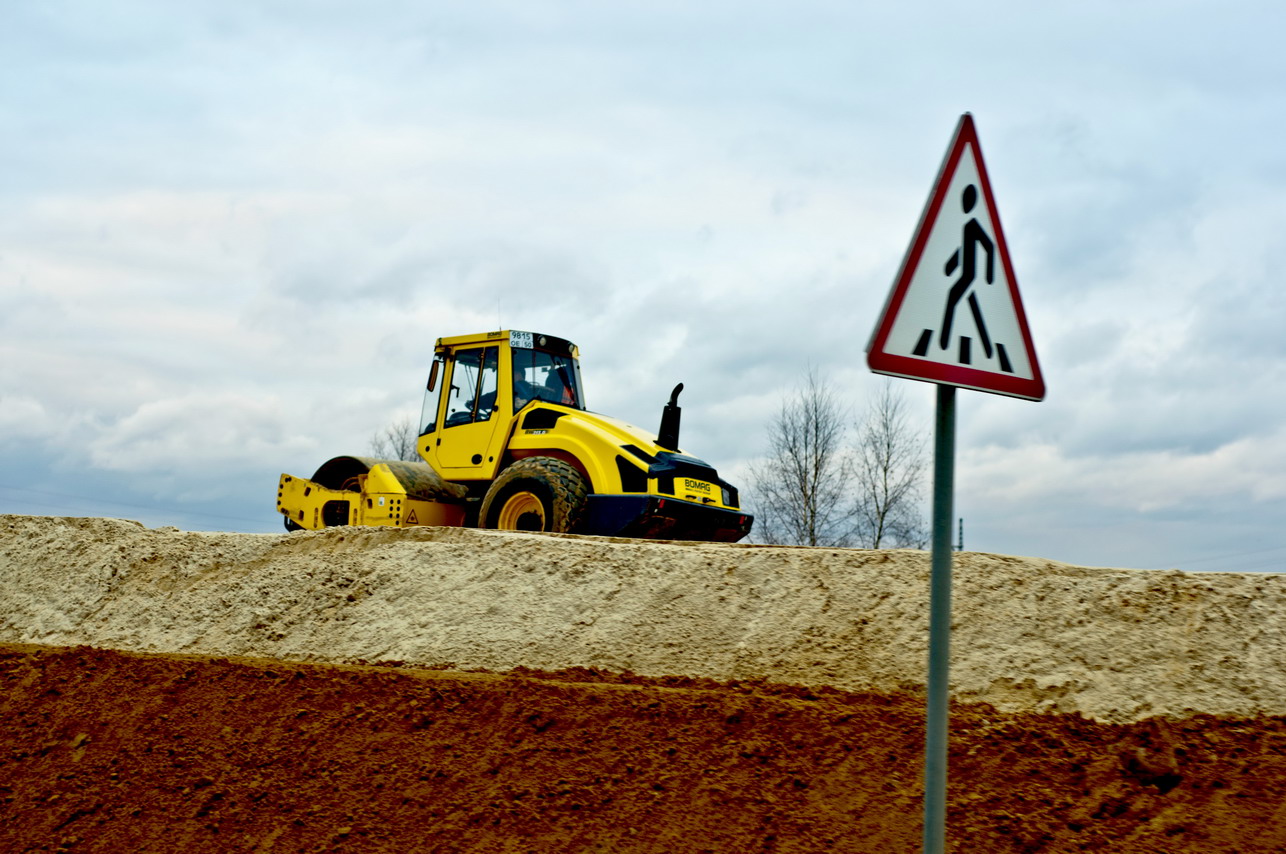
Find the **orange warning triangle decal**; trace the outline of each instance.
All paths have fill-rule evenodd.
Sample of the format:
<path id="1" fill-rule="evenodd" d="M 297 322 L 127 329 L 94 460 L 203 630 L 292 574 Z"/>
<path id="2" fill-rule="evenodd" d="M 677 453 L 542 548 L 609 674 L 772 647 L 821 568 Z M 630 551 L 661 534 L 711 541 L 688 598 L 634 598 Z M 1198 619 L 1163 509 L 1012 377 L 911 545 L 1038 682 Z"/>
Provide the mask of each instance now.
<path id="1" fill-rule="evenodd" d="M 1045 395 L 1044 384 L 972 117 L 963 114 L 867 350 L 867 361 L 872 372 L 1040 401 Z"/>
<path id="2" fill-rule="evenodd" d="M 405 525 L 418 525 L 419 523 L 414 509 L 411 509 L 408 514 L 405 521 Z"/>

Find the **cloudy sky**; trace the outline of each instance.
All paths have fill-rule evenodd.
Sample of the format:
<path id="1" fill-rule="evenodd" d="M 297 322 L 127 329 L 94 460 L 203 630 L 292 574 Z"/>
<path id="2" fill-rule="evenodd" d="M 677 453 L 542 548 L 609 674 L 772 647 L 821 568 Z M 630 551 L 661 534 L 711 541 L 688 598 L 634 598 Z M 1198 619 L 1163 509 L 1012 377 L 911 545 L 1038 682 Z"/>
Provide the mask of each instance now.
<path id="1" fill-rule="evenodd" d="M 968 548 L 1094 565 L 1286 571 L 1286 145 L 1286 8 L 1277 2 L 879 3 L 304 2 L 14 1 L 0 5 L 0 513 L 119 516 L 178 528 L 279 532 L 274 486 L 281 471 L 306 475 L 333 454 L 365 452 L 376 429 L 418 408 L 435 337 L 502 327 L 546 331 L 578 342 L 590 407 L 652 428 L 671 386 L 684 381 L 684 446 L 742 484 L 781 398 L 814 366 L 858 413 L 883 381 L 866 371 L 864 349 L 961 112 L 973 113 L 1049 393 L 1041 404 L 966 391 L 959 398 L 957 501 Z M 897 380 L 918 423 L 931 428 L 933 386 Z"/>

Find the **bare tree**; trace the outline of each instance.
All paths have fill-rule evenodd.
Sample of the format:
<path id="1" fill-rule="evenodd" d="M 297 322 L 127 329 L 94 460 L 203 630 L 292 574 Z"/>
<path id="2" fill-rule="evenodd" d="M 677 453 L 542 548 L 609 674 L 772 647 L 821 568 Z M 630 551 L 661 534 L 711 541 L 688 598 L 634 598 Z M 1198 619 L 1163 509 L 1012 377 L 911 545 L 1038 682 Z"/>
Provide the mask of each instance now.
<path id="1" fill-rule="evenodd" d="M 417 448 L 418 427 L 416 422 L 411 416 L 407 415 L 395 420 L 372 436 L 369 447 L 374 456 L 381 459 L 409 461 L 421 461 Z"/>
<path id="2" fill-rule="evenodd" d="M 817 546 L 843 546 L 852 543 L 854 521 L 848 513 L 854 473 L 845 443 L 847 414 L 825 382 L 810 368 L 803 384 L 784 403 L 769 427 L 769 453 L 767 458 L 751 466 L 751 485 L 756 507 L 756 539 L 764 542 Z"/>
<path id="3" fill-rule="evenodd" d="M 930 534 L 921 514 L 921 486 L 925 468 L 924 435 L 914 430 L 908 422 L 902 395 L 894 390 L 891 381 L 886 381 L 859 429 L 855 460 L 855 508 L 857 543 L 866 548 L 925 548 Z"/>

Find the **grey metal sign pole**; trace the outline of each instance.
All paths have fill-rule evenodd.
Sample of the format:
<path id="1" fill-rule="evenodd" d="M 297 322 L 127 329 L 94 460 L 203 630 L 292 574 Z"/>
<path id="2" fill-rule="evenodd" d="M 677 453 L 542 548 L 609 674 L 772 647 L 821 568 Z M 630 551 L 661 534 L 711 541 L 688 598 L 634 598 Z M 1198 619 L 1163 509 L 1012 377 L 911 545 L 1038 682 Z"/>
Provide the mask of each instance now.
<path id="1" fill-rule="evenodd" d="M 951 526 L 953 515 L 953 492 L 955 436 L 955 386 L 939 384 L 937 388 L 935 427 L 928 657 L 923 851 L 927 854 L 944 854 L 946 821 L 952 562 Z"/>

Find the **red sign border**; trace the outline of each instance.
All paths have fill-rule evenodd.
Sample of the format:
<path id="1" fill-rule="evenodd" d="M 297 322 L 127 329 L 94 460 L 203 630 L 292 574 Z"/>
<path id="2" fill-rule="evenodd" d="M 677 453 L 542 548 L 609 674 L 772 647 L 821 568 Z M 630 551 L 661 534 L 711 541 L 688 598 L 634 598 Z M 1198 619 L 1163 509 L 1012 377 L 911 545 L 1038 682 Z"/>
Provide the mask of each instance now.
<path id="1" fill-rule="evenodd" d="M 867 363 L 872 372 L 906 378 L 953 385 L 971 389 L 1037 401 L 1044 399 L 1046 391 L 1020 295 L 971 113 L 965 113 L 961 118 L 911 243 L 905 256 L 867 350 Z M 947 192 L 966 148 L 972 146 L 983 196 L 994 227 L 996 245 L 1006 277 L 1015 313 L 1033 378 L 1028 379 L 884 352 L 884 347 L 921 259 L 931 231 L 941 210 Z"/>

